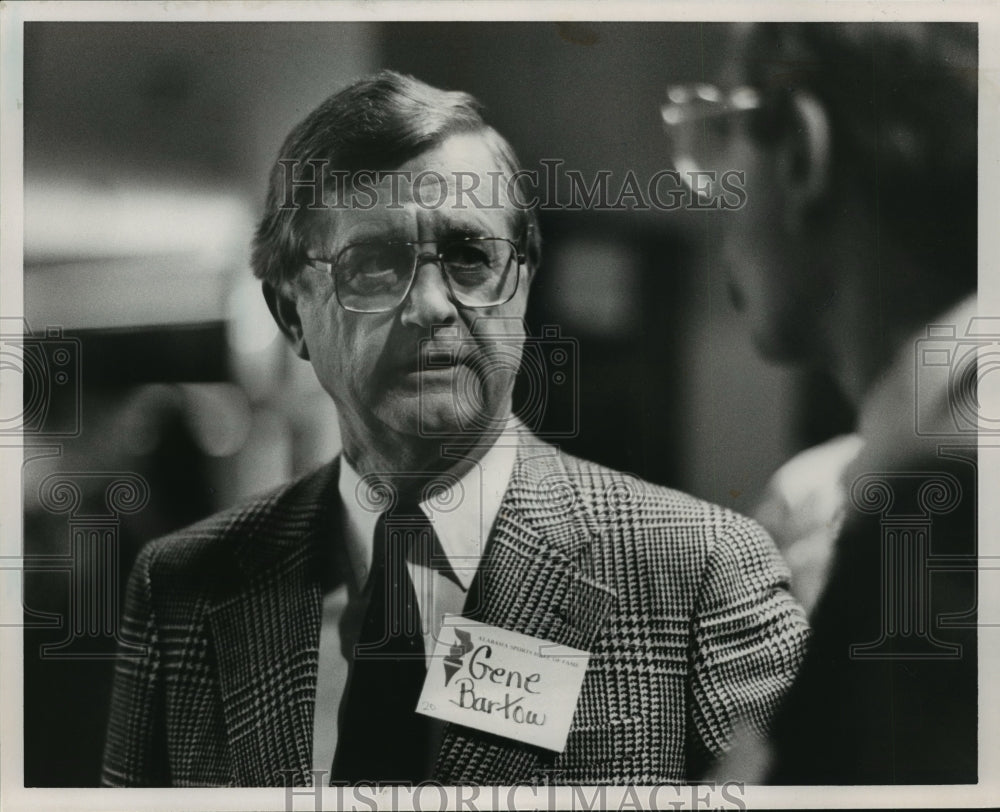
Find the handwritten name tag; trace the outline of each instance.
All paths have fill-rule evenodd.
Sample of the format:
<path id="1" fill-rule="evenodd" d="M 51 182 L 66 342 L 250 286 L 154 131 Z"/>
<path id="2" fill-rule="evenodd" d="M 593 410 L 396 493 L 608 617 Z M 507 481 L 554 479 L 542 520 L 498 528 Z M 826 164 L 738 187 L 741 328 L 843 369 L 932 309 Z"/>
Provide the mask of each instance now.
<path id="1" fill-rule="evenodd" d="M 445 618 L 416 710 L 423 714 L 559 752 L 564 749 L 589 659 L 589 653 L 519 633 L 472 621 L 458 615 Z"/>

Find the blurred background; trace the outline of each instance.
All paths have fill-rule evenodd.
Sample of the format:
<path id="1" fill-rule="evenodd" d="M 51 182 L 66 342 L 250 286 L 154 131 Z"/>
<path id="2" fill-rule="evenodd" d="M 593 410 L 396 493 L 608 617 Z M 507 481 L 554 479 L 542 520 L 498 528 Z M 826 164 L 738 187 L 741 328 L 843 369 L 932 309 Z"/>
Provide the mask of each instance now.
<path id="1" fill-rule="evenodd" d="M 511 141 L 528 169 L 555 158 L 590 180 L 603 170 L 619 180 L 631 169 L 641 180 L 670 165 L 659 114 L 667 83 L 712 80 L 722 66 L 722 27 L 702 24 L 410 23 L 31 23 L 24 25 L 25 320 L 37 336 L 47 336 L 38 387 L 49 386 L 38 442 L 24 454 L 25 553 L 49 564 L 25 574 L 25 779 L 27 786 L 87 786 L 97 782 L 113 662 L 95 641 L 81 646 L 70 628 L 71 583 L 105 579 L 104 617 L 117 615 L 124 578 L 141 543 L 280 483 L 331 458 L 340 449 L 335 412 L 306 365 L 285 349 L 249 270 L 249 240 L 263 202 L 266 174 L 287 131 L 324 98 L 363 73 L 390 66 L 442 87 L 469 91 L 485 103 L 487 120 Z M 579 374 L 569 387 L 547 389 L 542 426 L 576 425 L 578 432 L 559 441 L 569 451 L 751 514 L 767 478 L 790 455 L 851 425 L 848 409 L 825 380 L 767 365 L 756 356 L 730 304 L 713 256 L 713 211 L 542 211 L 543 259 L 528 317 L 534 336 L 551 324 L 578 343 Z M 79 539 L 98 538 L 96 528 L 121 540 L 118 556 L 87 565 L 66 562 Z M 108 485 L 118 475 L 138 475 L 149 487 L 130 512 L 112 510 Z M 51 486 L 61 478 L 75 483 L 80 498 L 71 506 L 53 500 Z"/>

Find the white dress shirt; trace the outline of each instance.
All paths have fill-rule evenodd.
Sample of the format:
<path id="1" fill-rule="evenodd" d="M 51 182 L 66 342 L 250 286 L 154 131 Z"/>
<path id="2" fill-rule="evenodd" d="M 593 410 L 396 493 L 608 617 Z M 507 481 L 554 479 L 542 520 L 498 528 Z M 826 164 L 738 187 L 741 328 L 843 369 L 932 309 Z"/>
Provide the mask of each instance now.
<path id="1" fill-rule="evenodd" d="M 504 434 L 487 453 L 440 497 L 421 502 L 419 506 L 433 526 L 440 548 L 432 552 L 432 561 L 406 561 L 414 587 L 421 618 L 431 620 L 423 624 L 425 653 L 429 664 L 444 615 L 461 613 L 514 468 L 517 449 L 516 433 Z M 379 513 L 360 503 L 357 495 L 364 487 L 360 477 L 345 457 L 341 456 L 338 489 L 343 509 L 341 534 L 345 547 L 350 577 L 324 595 L 323 601 L 313 739 L 313 769 L 329 771 L 336 750 L 340 707 L 345 694 L 353 650 L 365 612 L 363 591 L 373 559 L 373 539 Z"/>

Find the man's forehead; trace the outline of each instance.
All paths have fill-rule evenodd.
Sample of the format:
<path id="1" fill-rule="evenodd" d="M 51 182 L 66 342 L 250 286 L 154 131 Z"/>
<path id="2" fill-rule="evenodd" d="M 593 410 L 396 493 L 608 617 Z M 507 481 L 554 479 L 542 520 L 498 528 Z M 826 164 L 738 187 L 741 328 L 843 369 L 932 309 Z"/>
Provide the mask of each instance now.
<path id="1" fill-rule="evenodd" d="M 444 234 L 449 232 L 505 236 L 513 222 L 516 210 L 511 190 L 513 179 L 510 173 L 500 167 L 495 153 L 486 139 L 479 133 L 463 133 L 451 136 L 394 169 L 356 173 L 347 187 L 338 189 L 336 195 L 327 195 L 327 208 L 314 219 L 314 235 L 328 243 L 382 238 L 414 239 L 417 234 L 432 231 Z"/>
<path id="2" fill-rule="evenodd" d="M 450 168 L 429 168 L 417 170 L 393 170 L 377 173 L 370 185 L 377 198 L 377 204 L 397 207 L 401 204 L 415 204 L 424 208 L 435 208 L 446 204 L 487 208 L 502 208 L 510 204 L 509 179 L 501 170 L 482 171 L 454 165 Z"/>
<path id="3" fill-rule="evenodd" d="M 442 198 L 448 199 L 475 194 L 476 200 L 483 203 L 504 206 L 509 202 L 507 185 L 511 182 L 510 173 L 499 165 L 496 154 L 482 135 L 474 133 L 464 133 L 451 136 L 394 169 L 373 173 L 372 184 L 379 194 L 379 200 L 395 198 L 401 202 L 429 203 Z"/>
<path id="4" fill-rule="evenodd" d="M 443 172 L 450 170 L 462 170 L 475 172 L 496 171 L 502 168 L 498 164 L 497 155 L 492 145 L 483 133 L 479 132 L 454 133 L 402 164 L 398 169 L 405 170 L 436 169 Z"/>
<path id="5" fill-rule="evenodd" d="M 457 207 L 453 205 L 423 206 L 410 202 L 395 206 L 378 206 L 370 209 L 358 208 L 336 210 L 320 213 L 315 234 L 328 241 L 336 237 L 340 241 L 383 238 L 400 239 L 415 239 L 422 234 L 435 234 L 441 236 L 456 234 L 488 236 L 507 236 L 507 232 L 512 224 L 511 211 L 503 207 L 491 208 L 471 206 Z"/>

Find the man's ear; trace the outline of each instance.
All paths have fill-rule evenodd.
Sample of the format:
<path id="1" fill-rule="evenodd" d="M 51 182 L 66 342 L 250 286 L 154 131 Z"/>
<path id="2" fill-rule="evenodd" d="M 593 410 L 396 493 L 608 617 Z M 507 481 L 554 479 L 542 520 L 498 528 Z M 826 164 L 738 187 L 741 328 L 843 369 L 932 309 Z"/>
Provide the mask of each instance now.
<path id="1" fill-rule="evenodd" d="M 781 174 L 781 180 L 795 212 L 802 212 L 824 197 L 828 191 L 831 159 L 829 119 L 821 103 L 812 95 L 803 91 L 793 91 L 790 101 L 790 113 L 791 125 L 783 143 L 784 159 Z"/>
<path id="2" fill-rule="evenodd" d="M 293 350 L 297 356 L 304 360 L 309 360 L 309 354 L 297 305 L 297 299 L 292 288 L 292 283 L 283 280 L 276 286 L 267 281 L 263 281 L 262 288 L 264 297 L 270 311 L 281 331 L 291 343 Z"/>

